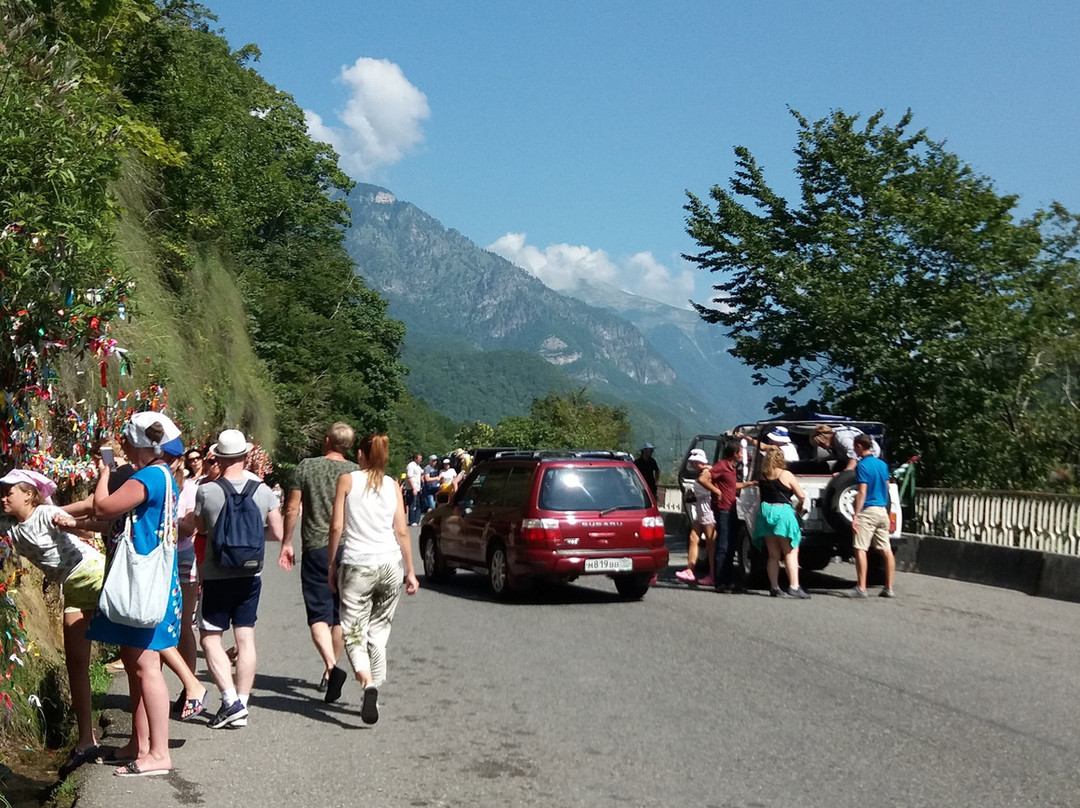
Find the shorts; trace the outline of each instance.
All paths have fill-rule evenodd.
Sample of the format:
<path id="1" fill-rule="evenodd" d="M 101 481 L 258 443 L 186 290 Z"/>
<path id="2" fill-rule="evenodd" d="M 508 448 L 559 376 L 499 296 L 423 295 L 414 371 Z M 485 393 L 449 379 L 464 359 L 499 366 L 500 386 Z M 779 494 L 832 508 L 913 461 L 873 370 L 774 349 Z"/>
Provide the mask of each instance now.
<path id="1" fill-rule="evenodd" d="M 706 527 L 715 525 L 715 518 L 713 509 L 710 501 L 706 499 L 689 503 L 689 515 L 692 526 L 699 526 Z"/>
<path id="2" fill-rule="evenodd" d="M 62 584 L 65 613 L 82 612 L 92 613 L 96 610 L 105 575 L 105 557 L 99 553 L 94 553 L 83 561 Z"/>
<path id="3" fill-rule="evenodd" d="M 258 606 L 261 590 L 261 578 L 257 576 L 252 577 L 206 580 L 202 582 L 202 594 L 199 606 L 199 626 L 201 631 L 223 632 L 232 627 L 252 627 L 256 624 Z"/>
<path id="4" fill-rule="evenodd" d="M 307 549 L 302 552 L 300 572 L 302 592 L 309 626 L 321 622 L 333 626 L 340 625 L 339 604 L 339 596 L 331 591 L 327 580 L 329 548 L 325 547 Z"/>
<path id="5" fill-rule="evenodd" d="M 857 550 L 868 551 L 871 547 L 882 550 L 891 549 L 889 534 L 890 522 L 889 514 L 886 508 L 879 506 L 864 508 L 858 515 L 858 528 L 853 539 L 853 547 Z"/>
<path id="6" fill-rule="evenodd" d="M 194 547 L 190 545 L 183 549 L 177 548 L 176 556 L 177 560 L 179 581 L 181 585 L 198 583 L 198 569 L 196 561 L 196 555 Z"/>

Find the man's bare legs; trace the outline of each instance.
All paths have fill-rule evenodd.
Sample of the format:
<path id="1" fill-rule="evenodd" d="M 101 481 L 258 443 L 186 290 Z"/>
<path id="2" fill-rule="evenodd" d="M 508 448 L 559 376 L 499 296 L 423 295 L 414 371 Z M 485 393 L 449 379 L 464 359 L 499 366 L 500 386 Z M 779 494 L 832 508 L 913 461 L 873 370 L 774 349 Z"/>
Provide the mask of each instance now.
<path id="1" fill-rule="evenodd" d="M 257 659 L 254 626 L 238 626 L 233 628 L 235 644 L 237 649 L 235 682 L 238 695 L 247 707 L 247 697 L 252 693 L 255 678 Z"/>
<path id="2" fill-rule="evenodd" d="M 867 550 L 855 549 L 855 562 L 857 574 L 857 588 L 863 591 L 867 590 L 868 570 L 868 555 Z M 896 564 L 894 554 L 890 546 L 879 548 L 885 560 L 885 590 L 893 589 Z"/>
<path id="3" fill-rule="evenodd" d="M 234 677 L 231 662 L 223 644 L 222 631 L 202 631 L 202 644 L 208 667 L 222 695 L 232 692 L 245 699 L 250 695 L 254 682 L 257 660 L 253 626 L 233 628 L 236 651 L 236 672 Z"/>
<path id="4" fill-rule="evenodd" d="M 313 642 L 324 664 L 326 676 L 335 667 L 343 652 L 344 648 L 343 634 L 340 625 L 331 626 L 327 623 L 319 621 L 311 624 L 309 628 Z"/>
<path id="5" fill-rule="evenodd" d="M 207 665 L 215 684 L 222 693 L 235 689 L 231 662 L 223 644 L 222 632 L 202 630 L 200 633 L 202 646 Z"/>

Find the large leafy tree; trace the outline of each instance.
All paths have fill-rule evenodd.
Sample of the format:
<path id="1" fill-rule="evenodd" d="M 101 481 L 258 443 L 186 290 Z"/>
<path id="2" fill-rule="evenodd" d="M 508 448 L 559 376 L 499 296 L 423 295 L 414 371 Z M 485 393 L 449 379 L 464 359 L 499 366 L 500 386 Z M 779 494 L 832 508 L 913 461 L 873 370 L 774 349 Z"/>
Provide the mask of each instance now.
<path id="1" fill-rule="evenodd" d="M 848 414 L 886 421 L 902 452 L 920 453 L 929 479 L 950 484 L 1043 485 L 1051 468 L 1070 461 L 1060 453 L 1040 454 L 1047 441 L 1033 414 L 1067 389 L 1047 372 L 1050 353 L 1062 356 L 1063 340 L 1075 339 L 1075 319 L 1064 318 L 1053 290 L 1065 283 L 1075 290 L 1075 221 L 1061 208 L 1019 222 L 1014 215 L 1017 197 L 998 194 L 991 183 L 922 131 L 910 132 L 910 111 L 894 126 L 883 124 L 881 111 L 864 121 L 839 111 L 813 123 L 796 112 L 798 200 L 790 203 L 767 184 L 763 170 L 746 147 L 736 148 L 737 168 L 727 187 L 713 186 L 708 203 L 689 193 L 687 227 L 702 251 L 686 258 L 719 276 L 711 304 L 696 306 L 704 319 L 725 326 L 734 341 L 732 353 L 754 367 L 756 383 L 775 383 L 786 391 L 772 403 L 778 412 L 793 406 L 795 396 L 817 396 L 822 404 Z M 1056 244 L 1046 240 L 1048 227 L 1059 232 Z"/>
<path id="2" fill-rule="evenodd" d="M 470 434 L 485 434 L 490 440 L 490 445 L 513 446 L 525 449 L 561 449 L 578 448 L 601 449 L 622 449 L 629 445 L 632 430 L 624 408 L 593 404 L 583 390 L 570 393 L 552 393 L 541 399 L 533 399 L 528 416 L 510 416 L 501 420 L 493 429 L 477 421 L 467 429 Z"/>
<path id="3" fill-rule="evenodd" d="M 403 391 L 399 350 L 404 326 L 386 317 L 386 302 L 359 280 L 341 242 L 349 213 L 343 196 L 351 186 L 329 146 L 310 140 L 302 111 L 292 98 L 266 82 L 252 67 L 259 50 L 251 45 L 235 50 L 209 28 L 213 18 L 204 7 L 186 0 L 170 0 L 117 59 L 119 82 L 138 110 L 184 153 L 183 164 L 165 168 L 159 178 L 162 268 L 173 284 L 182 284 L 192 246 L 211 241 L 222 246 L 231 260 L 249 312 L 249 328 L 257 355 L 265 362 L 277 394 L 279 460 L 292 460 L 306 453 L 331 420 L 347 420 L 363 431 L 387 429 L 395 405 Z"/>

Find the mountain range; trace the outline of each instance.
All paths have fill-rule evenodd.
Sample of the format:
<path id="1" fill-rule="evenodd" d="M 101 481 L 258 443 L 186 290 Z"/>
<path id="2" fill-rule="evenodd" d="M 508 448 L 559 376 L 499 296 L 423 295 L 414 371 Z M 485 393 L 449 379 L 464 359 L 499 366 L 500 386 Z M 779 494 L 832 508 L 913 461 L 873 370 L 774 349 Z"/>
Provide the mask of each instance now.
<path id="1" fill-rule="evenodd" d="M 625 405 L 637 438 L 655 443 L 659 453 L 681 454 L 683 439 L 696 431 L 711 431 L 758 416 L 767 397 L 751 385 L 749 371 L 726 353 L 722 331 L 701 321 L 697 314 L 607 286 L 581 285 L 571 295 L 556 292 L 523 269 L 482 248 L 413 205 L 397 199 L 388 189 L 358 183 L 348 197 L 353 223 L 346 235 L 346 248 L 367 284 L 388 299 L 388 314 L 406 324 L 404 358 L 411 370 L 406 382 L 412 393 L 454 420 L 496 422 L 504 416 L 526 413 L 532 400 L 554 390 L 587 389 L 598 403 Z"/>

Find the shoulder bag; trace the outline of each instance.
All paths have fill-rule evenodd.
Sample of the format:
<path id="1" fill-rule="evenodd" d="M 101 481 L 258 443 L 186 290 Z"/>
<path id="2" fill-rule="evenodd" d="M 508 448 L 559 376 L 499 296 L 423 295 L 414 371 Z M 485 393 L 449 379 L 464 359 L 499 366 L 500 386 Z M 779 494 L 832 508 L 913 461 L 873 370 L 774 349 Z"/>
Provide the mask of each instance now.
<path id="1" fill-rule="evenodd" d="M 163 621 L 170 601 L 175 555 L 176 536 L 175 529 L 175 506 L 171 476 L 167 467 L 159 465 L 166 477 L 162 541 L 147 555 L 138 554 L 132 542 L 132 513 L 128 514 L 99 598 L 99 610 L 111 623 L 135 628 L 154 628 Z"/>

